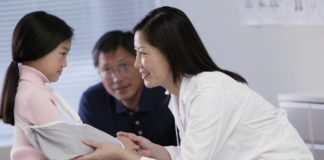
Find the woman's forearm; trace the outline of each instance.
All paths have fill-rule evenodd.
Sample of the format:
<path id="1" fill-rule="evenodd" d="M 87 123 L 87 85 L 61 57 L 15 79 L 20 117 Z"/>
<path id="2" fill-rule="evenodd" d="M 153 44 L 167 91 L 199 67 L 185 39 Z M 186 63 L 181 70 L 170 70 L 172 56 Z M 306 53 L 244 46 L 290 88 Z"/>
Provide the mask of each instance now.
<path id="1" fill-rule="evenodd" d="M 168 151 L 162 146 L 160 145 L 155 144 L 155 147 L 154 147 L 152 155 L 157 159 L 160 160 L 171 160 L 171 158 Z"/>
<path id="2" fill-rule="evenodd" d="M 141 160 L 141 156 L 140 156 L 133 152 L 127 149 L 122 149 L 122 152 L 119 153 L 122 160 Z"/>

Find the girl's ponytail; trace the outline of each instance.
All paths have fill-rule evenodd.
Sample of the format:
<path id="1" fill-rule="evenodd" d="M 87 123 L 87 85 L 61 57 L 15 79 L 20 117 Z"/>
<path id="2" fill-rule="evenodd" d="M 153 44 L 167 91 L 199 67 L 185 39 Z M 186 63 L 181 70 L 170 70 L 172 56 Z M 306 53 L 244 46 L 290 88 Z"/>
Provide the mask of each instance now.
<path id="1" fill-rule="evenodd" d="M 8 123 L 12 125 L 14 125 L 14 113 L 15 97 L 17 90 L 18 83 L 19 79 L 19 71 L 18 64 L 16 61 L 12 61 L 7 70 L 4 81 L 3 86 L 2 93 L 1 97 L 0 116 L 3 120 L 3 122 Z"/>

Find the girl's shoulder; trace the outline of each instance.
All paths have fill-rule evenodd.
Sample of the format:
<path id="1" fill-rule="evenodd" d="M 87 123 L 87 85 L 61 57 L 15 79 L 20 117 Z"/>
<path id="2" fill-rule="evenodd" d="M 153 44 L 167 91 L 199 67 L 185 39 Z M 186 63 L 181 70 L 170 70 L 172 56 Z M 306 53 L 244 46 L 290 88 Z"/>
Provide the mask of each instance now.
<path id="1" fill-rule="evenodd" d="M 41 85 L 31 83 L 27 81 L 21 81 L 18 86 L 16 96 L 16 102 L 18 102 L 18 104 L 23 103 L 28 106 L 28 104 L 33 103 L 44 100 L 51 100 L 53 96 L 52 95 L 52 91 L 48 86 L 44 85 L 43 86 Z"/>
<path id="2" fill-rule="evenodd" d="M 18 91 L 26 91 L 26 90 L 30 92 L 30 93 L 37 94 L 51 93 L 52 91 L 52 89 L 46 85 L 44 84 L 39 84 L 35 83 L 25 80 L 21 80 L 18 85 Z"/>

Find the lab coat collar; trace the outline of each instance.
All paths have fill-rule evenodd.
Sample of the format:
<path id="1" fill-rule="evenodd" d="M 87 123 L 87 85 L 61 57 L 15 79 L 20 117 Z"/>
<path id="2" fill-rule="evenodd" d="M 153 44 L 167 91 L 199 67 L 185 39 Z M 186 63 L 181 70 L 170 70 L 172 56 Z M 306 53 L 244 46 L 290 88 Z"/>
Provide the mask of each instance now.
<path id="1" fill-rule="evenodd" d="M 186 102 L 189 96 L 190 92 L 189 93 L 187 88 L 190 87 L 191 82 L 194 77 L 190 75 L 186 75 L 184 76 L 183 76 L 180 87 L 179 98 L 180 101 L 185 102 Z M 188 92 L 185 92 L 186 91 Z"/>

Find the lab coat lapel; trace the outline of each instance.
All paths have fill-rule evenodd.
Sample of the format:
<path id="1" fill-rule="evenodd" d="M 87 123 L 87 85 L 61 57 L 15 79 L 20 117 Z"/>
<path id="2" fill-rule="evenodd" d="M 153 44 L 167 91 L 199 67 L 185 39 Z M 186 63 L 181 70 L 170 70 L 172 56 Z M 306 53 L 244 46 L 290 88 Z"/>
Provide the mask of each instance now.
<path id="1" fill-rule="evenodd" d="M 169 107 L 174 116 L 175 122 L 179 130 L 180 136 L 181 138 L 184 132 L 184 127 L 182 123 L 181 123 L 179 111 L 179 107 L 178 100 L 175 96 L 171 95 L 171 97 Z"/>

